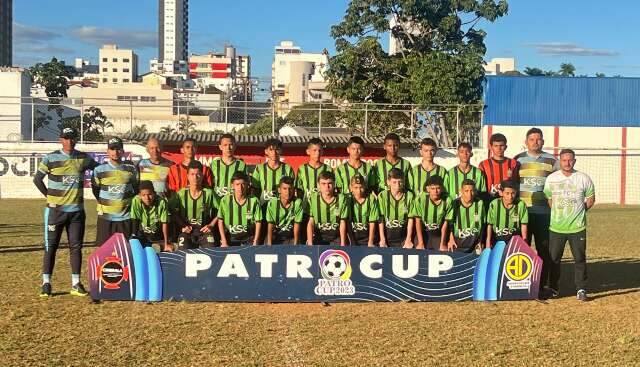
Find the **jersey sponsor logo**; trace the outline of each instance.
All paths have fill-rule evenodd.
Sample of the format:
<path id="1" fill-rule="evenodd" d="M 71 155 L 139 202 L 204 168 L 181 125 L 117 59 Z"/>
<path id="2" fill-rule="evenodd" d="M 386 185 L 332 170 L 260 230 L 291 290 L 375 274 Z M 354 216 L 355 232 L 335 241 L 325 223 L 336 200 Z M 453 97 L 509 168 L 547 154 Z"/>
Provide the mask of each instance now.
<path id="1" fill-rule="evenodd" d="M 278 228 L 280 231 L 284 231 L 287 232 L 292 230 L 293 226 L 292 224 L 286 224 L 286 225 L 278 227 Z"/>
<path id="2" fill-rule="evenodd" d="M 113 194 L 124 194 L 126 190 L 127 185 L 125 184 L 120 184 L 118 185 L 109 185 L 107 188 L 108 193 Z"/>
<path id="3" fill-rule="evenodd" d="M 440 225 L 436 223 L 425 223 L 425 226 L 426 230 L 430 231 L 437 230 L 440 228 Z"/>
<path id="4" fill-rule="evenodd" d="M 275 192 L 273 191 L 263 191 L 262 193 L 262 197 L 263 201 L 269 201 L 276 198 L 277 196 Z"/>
<path id="5" fill-rule="evenodd" d="M 399 228 L 404 227 L 405 223 L 405 220 L 399 220 L 395 219 L 391 220 L 389 219 L 385 219 L 385 224 L 386 228 Z"/>
<path id="6" fill-rule="evenodd" d="M 201 221 L 195 218 L 192 218 L 189 220 L 190 224 L 195 225 L 200 225 L 202 224 Z"/>
<path id="7" fill-rule="evenodd" d="M 47 228 L 48 226 L 48 231 L 50 232 L 54 232 L 56 229 L 56 225 L 48 225 Z"/>
<path id="8" fill-rule="evenodd" d="M 73 185 L 78 184 L 81 180 L 82 179 L 78 176 L 62 176 L 62 183 L 66 185 Z"/>
<path id="9" fill-rule="evenodd" d="M 223 186 L 219 186 L 215 188 L 215 191 L 218 196 L 225 196 L 229 194 L 230 192 L 228 187 Z"/>
<path id="10" fill-rule="evenodd" d="M 523 185 L 535 187 L 539 187 L 544 186 L 546 178 L 544 177 L 523 177 L 522 180 Z"/>
<path id="11" fill-rule="evenodd" d="M 506 236 L 514 234 L 517 230 L 516 228 L 500 228 L 495 230 L 496 235 L 501 236 Z"/>
<path id="12" fill-rule="evenodd" d="M 239 234 L 246 233 L 248 230 L 247 226 L 243 225 L 231 225 L 233 226 L 229 226 L 229 230 L 230 234 Z"/>
<path id="13" fill-rule="evenodd" d="M 317 225 L 320 231 L 333 231 L 338 229 L 339 225 L 338 223 L 318 223 Z"/>
<path id="14" fill-rule="evenodd" d="M 368 229 L 368 225 L 365 223 L 352 223 L 352 226 L 355 231 L 365 231 Z"/>
<path id="15" fill-rule="evenodd" d="M 460 229 L 458 232 L 458 237 L 462 239 L 468 238 L 469 237 L 478 235 L 480 231 L 476 228 L 463 228 L 465 229 Z"/>

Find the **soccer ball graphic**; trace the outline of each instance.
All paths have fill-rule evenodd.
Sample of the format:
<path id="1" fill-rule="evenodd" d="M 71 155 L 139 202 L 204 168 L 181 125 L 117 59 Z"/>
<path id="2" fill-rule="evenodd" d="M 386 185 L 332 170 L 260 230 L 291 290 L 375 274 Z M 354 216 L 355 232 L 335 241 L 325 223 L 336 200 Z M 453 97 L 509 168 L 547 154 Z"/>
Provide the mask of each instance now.
<path id="1" fill-rule="evenodd" d="M 322 264 L 323 273 L 327 275 L 331 279 L 338 279 L 345 273 L 347 269 L 347 265 L 345 260 L 341 255 L 334 254 L 327 257 Z"/>

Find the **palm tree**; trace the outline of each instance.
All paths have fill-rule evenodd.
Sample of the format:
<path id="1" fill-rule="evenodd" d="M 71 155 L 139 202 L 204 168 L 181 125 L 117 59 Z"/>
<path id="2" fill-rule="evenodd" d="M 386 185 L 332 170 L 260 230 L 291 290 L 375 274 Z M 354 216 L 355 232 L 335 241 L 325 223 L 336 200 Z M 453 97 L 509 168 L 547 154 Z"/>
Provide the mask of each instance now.
<path id="1" fill-rule="evenodd" d="M 190 120 L 181 118 L 178 123 L 177 130 L 183 134 L 187 134 L 189 131 L 194 130 L 197 125 L 196 123 Z"/>
<path id="2" fill-rule="evenodd" d="M 143 125 L 139 125 L 133 126 L 131 133 L 142 134 L 147 133 L 148 131 L 146 124 L 141 124 Z"/>
<path id="3" fill-rule="evenodd" d="M 570 63 L 562 63 L 560 66 L 559 74 L 562 76 L 575 76 L 575 72 L 576 68 Z"/>
<path id="4" fill-rule="evenodd" d="M 171 125 L 166 125 L 168 126 L 165 126 L 160 129 L 160 133 L 168 134 L 172 134 L 176 131 L 175 130 Z"/>

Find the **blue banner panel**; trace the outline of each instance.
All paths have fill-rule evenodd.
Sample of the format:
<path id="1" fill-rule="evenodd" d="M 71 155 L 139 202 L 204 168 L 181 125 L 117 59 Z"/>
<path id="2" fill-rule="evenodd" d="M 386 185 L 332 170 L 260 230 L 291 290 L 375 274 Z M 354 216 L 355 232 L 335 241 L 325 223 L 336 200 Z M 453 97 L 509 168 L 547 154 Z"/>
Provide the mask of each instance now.
<path id="1" fill-rule="evenodd" d="M 519 237 L 508 244 L 485 250 L 482 255 L 393 248 L 308 246 L 266 246 L 201 249 L 155 254 L 147 248 L 141 252 L 135 240 L 130 244 L 115 235 L 89 257 L 91 296 L 95 299 L 113 300 L 178 301 L 296 302 L 425 301 L 458 301 L 469 300 L 532 299 L 536 297 L 540 270 L 538 257 Z M 115 252 L 118 260 L 130 253 L 133 261 L 127 260 L 128 277 L 115 285 L 109 274 L 118 273 L 113 264 Z M 138 264 L 138 256 L 144 256 L 144 266 Z"/>

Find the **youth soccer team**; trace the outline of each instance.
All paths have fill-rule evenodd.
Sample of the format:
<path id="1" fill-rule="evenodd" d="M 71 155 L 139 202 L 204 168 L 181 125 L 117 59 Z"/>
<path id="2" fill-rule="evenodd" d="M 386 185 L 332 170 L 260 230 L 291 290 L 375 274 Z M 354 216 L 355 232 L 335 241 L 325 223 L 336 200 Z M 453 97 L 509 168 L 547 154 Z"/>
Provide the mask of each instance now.
<path id="1" fill-rule="evenodd" d="M 149 157 L 136 164 L 122 160 L 124 149 L 122 140 L 116 137 L 108 141 L 108 161 L 100 166 L 86 154 L 74 149 L 77 132 L 66 128 L 61 134 L 62 149 L 46 156 L 33 182 L 47 198 L 45 246 L 42 295 L 51 295 L 50 278 L 62 230 L 67 229 L 70 244 L 72 269 L 72 293 L 87 294 L 79 280 L 84 221 L 81 172 L 93 169 L 92 189 L 98 203 L 97 244 L 103 243 L 115 233 L 137 238 L 144 244 L 158 243 L 161 251 L 221 246 L 289 244 L 398 247 L 450 251 L 472 252 L 519 234 L 529 242 L 535 235 L 539 254 L 538 241 L 548 249 L 548 219 L 535 219 L 536 211 L 527 210 L 539 205 L 547 207 L 547 199 L 537 194 L 543 189 L 527 182 L 523 194 L 518 193 L 520 163 L 540 165 L 530 168 L 544 179 L 556 166 L 554 157 L 543 152 L 541 143 L 534 161 L 526 162 L 527 153 L 518 160 L 504 157 L 507 141 L 503 134 L 492 134 L 490 141 L 492 156 L 476 167 L 471 164 L 472 146 L 462 142 L 457 148 L 458 164 L 449 171 L 433 162 L 439 148 L 433 139 L 425 138 L 419 144 L 421 163 L 413 167 L 399 155 L 400 137 L 392 132 L 384 138 L 384 157 L 371 164 L 362 160 L 366 145 L 360 137 L 350 137 L 346 148 L 348 160 L 334 169 L 322 162 L 323 142 L 317 138 L 309 139 L 307 146 L 308 161 L 296 170 L 281 160 L 283 145 L 279 139 L 269 139 L 264 146 L 265 162 L 257 165 L 249 175 L 245 161 L 235 156 L 236 140 L 232 134 L 223 134 L 217 143 L 222 154 L 208 166 L 195 159 L 197 147 L 193 139 L 185 138 L 180 149 L 183 159 L 176 164 L 162 157 L 161 145 L 155 138 L 149 139 L 146 146 Z M 543 135 L 539 129 L 533 128 L 527 134 L 527 141 Z M 42 183 L 46 174 L 49 178 L 47 187 Z M 543 261 L 550 256 L 542 251 Z"/>

